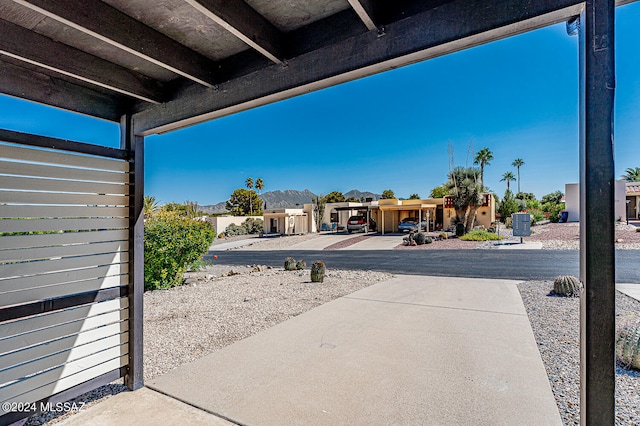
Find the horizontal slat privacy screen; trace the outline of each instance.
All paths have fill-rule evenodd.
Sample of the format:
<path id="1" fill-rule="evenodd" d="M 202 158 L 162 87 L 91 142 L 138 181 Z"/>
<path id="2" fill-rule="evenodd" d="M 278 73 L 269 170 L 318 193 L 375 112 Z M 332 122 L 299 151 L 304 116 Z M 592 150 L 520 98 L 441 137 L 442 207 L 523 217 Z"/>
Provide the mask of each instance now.
<path id="1" fill-rule="evenodd" d="M 129 162 L 123 159 L 83 154 L 81 149 L 70 151 L 0 141 L 0 402 L 33 403 L 119 369 L 128 364 L 128 297 L 122 297 L 129 285 Z M 0 416 L 7 414 L 1 406 Z"/>

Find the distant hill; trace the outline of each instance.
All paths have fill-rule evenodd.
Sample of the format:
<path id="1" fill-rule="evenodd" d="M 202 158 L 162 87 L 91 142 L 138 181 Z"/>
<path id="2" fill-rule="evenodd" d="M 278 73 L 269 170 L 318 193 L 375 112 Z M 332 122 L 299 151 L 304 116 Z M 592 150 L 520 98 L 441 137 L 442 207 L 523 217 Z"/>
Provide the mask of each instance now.
<path id="1" fill-rule="evenodd" d="M 281 190 L 265 192 L 260 197 L 267 205 L 267 209 L 290 208 L 302 207 L 305 204 L 311 203 L 313 198 L 317 195 L 306 189 L 304 191 L 292 190 Z M 213 214 L 217 214 L 226 212 L 226 201 L 224 201 L 213 205 L 199 206 L 199 209 L 207 213 Z M 372 198 L 375 200 L 380 199 L 380 195 L 365 191 L 363 192 L 355 189 L 344 194 L 346 198 L 354 197 L 360 199 Z"/>

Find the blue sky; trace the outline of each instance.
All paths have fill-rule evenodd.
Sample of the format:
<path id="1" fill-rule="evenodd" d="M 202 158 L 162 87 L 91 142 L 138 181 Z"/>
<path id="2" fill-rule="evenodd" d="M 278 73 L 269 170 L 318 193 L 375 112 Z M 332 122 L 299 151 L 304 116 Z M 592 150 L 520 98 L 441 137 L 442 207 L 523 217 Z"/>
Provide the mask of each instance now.
<path id="1" fill-rule="evenodd" d="M 247 177 L 264 179 L 265 191 L 293 189 L 324 193 L 357 189 L 378 192 L 391 188 L 400 198 L 415 193 L 427 198 L 430 190 L 445 181 L 448 170 L 448 144 L 453 146 L 456 165 L 467 165 L 468 149 L 490 148 L 495 158 L 485 170 L 485 183 L 501 196 L 507 185 L 499 180 L 506 171 L 515 171 L 511 164 L 515 158 L 522 158 L 526 164 L 521 168 L 522 190 L 540 197 L 579 180 L 578 135 L 578 62 L 577 37 L 566 36 L 565 25 L 561 24 L 251 110 L 163 135 L 146 138 L 145 192 L 163 202 L 192 200 L 204 205 L 224 201 L 235 188 L 242 187 Z M 640 2 L 617 8 L 616 37 L 616 71 L 617 81 L 615 127 L 616 177 L 628 167 L 640 167 L 640 45 L 634 26 L 640 19 Z M 0 95 L 0 127 L 109 146 L 119 145 L 119 127 L 114 124 Z"/>

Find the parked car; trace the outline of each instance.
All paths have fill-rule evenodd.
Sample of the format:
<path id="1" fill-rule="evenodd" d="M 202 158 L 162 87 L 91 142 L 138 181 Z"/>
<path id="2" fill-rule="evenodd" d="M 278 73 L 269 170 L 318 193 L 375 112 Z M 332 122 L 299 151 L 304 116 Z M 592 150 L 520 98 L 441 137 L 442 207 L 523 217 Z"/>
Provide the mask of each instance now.
<path id="1" fill-rule="evenodd" d="M 412 217 L 408 217 L 410 218 L 405 218 L 401 220 L 401 221 L 398 225 L 398 230 L 401 232 L 408 232 L 412 231 L 417 232 L 418 230 L 418 222 L 419 224 L 418 218 Z M 426 221 L 424 220 L 420 222 L 420 230 L 426 230 Z"/>
<path id="2" fill-rule="evenodd" d="M 366 233 L 370 230 L 375 231 L 377 226 L 375 221 L 371 218 L 367 223 L 367 218 L 363 215 L 358 215 L 356 216 L 352 216 L 348 218 L 347 225 L 347 230 L 349 234 L 356 231 L 362 231 Z"/>

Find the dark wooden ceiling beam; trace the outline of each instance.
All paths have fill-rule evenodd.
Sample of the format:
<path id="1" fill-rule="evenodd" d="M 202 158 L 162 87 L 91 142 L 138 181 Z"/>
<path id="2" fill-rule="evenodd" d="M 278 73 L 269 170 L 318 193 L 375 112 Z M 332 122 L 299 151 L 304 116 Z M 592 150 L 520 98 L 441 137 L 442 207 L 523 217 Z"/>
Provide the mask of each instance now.
<path id="1" fill-rule="evenodd" d="M 369 31 L 290 59 L 287 67 L 272 65 L 255 72 L 221 84 L 214 90 L 188 90 L 175 100 L 161 106 L 150 106 L 134 116 L 135 130 L 142 135 L 165 132 L 281 100 L 401 66 L 450 53 L 563 21 L 580 13 L 583 3 L 578 0 L 506 0 L 499 2 L 492 0 L 457 0 L 386 25 L 384 36 L 379 37 L 377 32 Z"/>
<path id="2" fill-rule="evenodd" d="M 375 30 L 377 27 L 374 17 L 374 0 L 348 0 L 349 3 L 364 24 L 368 30 Z"/>
<path id="3" fill-rule="evenodd" d="M 61 43 L 56 42 L 46 37 L 6 21 L 0 20 L 0 53 L 14 58 L 64 75 L 145 101 L 158 104 L 162 101 L 161 86 L 157 83 L 117 65 Z"/>
<path id="4" fill-rule="evenodd" d="M 71 111 L 111 121 L 118 122 L 123 112 L 122 104 L 118 98 L 60 79 L 11 63 L 11 58 L 5 60 L 6 56 L 0 55 L 0 86 L 4 94 Z"/>
<path id="5" fill-rule="evenodd" d="M 270 60 L 276 63 L 281 63 L 284 58 L 281 41 L 282 36 L 279 30 L 242 0 L 184 0 L 200 12 Z"/>
<path id="6" fill-rule="evenodd" d="M 84 0 L 79 4 L 73 1 L 25 0 L 12 0 L 16 3 L 26 7 L 120 49 L 207 87 L 212 87 L 215 82 L 212 70 L 216 67 L 214 62 L 159 32 L 145 25 L 99 0 Z"/>

